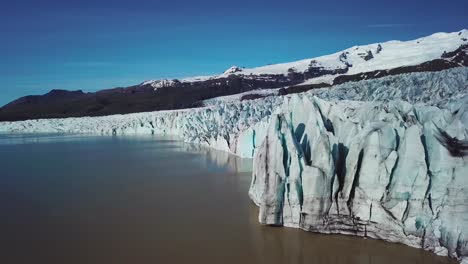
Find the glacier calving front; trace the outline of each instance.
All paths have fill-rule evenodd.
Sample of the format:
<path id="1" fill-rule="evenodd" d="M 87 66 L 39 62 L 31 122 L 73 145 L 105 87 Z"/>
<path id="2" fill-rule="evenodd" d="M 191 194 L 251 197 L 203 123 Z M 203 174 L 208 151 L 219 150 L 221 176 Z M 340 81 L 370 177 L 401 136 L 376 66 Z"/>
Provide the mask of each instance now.
<path id="1" fill-rule="evenodd" d="M 467 95 L 468 69 L 461 68 L 434 73 L 416 73 L 340 85 L 332 88 L 313 90 L 305 94 L 281 97 L 272 96 L 257 100 L 236 102 L 216 101 L 209 107 L 196 109 L 95 117 L 39 120 L 0 123 L 0 132 L 45 132 L 119 134 L 148 133 L 178 135 L 186 141 L 205 145 L 232 152 L 240 156 L 254 158 L 253 175 L 249 195 L 260 208 L 259 219 L 261 223 L 294 227 L 325 233 L 337 233 L 371 237 L 418 247 L 462 260 L 468 256 L 468 157 L 452 155 L 438 138 L 440 130 L 459 140 L 467 140 L 468 112 Z"/>
<path id="2" fill-rule="evenodd" d="M 377 238 L 393 242 L 398 242 L 432 251 L 438 254 L 461 258 L 468 255 L 468 194 L 468 161 L 466 157 L 453 157 L 438 139 L 438 128 L 442 128 L 451 136 L 463 140 L 467 139 L 468 110 L 466 104 L 454 112 L 424 105 L 414 106 L 403 101 L 379 102 L 372 103 L 349 101 L 329 102 L 316 98 L 294 96 L 286 99 L 279 112 L 272 117 L 264 140 L 255 154 L 253 176 L 249 194 L 252 199 L 260 208 L 259 221 L 264 224 L 292 226 L 316 232 L 349 234 Z"/>

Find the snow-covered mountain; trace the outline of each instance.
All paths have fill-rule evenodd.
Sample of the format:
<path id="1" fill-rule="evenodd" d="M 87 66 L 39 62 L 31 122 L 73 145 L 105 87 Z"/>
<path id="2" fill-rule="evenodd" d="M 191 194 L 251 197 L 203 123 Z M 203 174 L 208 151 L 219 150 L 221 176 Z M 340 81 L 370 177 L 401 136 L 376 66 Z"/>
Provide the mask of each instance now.
<path id="1" fill-rule="evenodd" d="M 273 94 L 280 95 L 302 92 L 312 89 L 327 87 L 334 85 L 414 72 L 432 72 L 459 67 L 468 66 L 468 30 L 452 33 L 439 33 L 412 41 L 392 41 L 354 47 L 329 55 L 294 62 L 271 65 L 249 69 L 235 66 L 228 69 L 219 75 L 167 80 L 169 79 L 146 81 L 134 86 L 104 90 L 93 93 L 77 93 L 69 94 L 65 91 L 48 93 L 41 96 L 26 96 L 10 103 L 0 109 L 0 121 L 9 121 L 44 118 L 96 116 L 200 107 L 208 100 L 222 96 L 229 96 L 245 93 L 238 99 L 249 100 Z M 258 90 L 263 92 L 251 93 Z"/>
<path id="2" fill-rule="evenodd" d="M 349 75 L 360 73 L 397 68 L 407 66 L 412 66 L 441 58 L 443 54 L 455 50 L 463 45 L 468 45 L 468 30 L 465 29 L 458 32 L 448 33 L 436 33 L 432 35 L 409 41 L 392 41 L 352 47 L 332 54 L 298 61 L 251 68 L 244 68 L 236 66 L 231 67 L 219 75 L 192 77 L 179 80 L 182 82 L 191 82 L 222 78 L 232 75 L 256 77 L 270 75 L 282 75 L 286 76 L 292 72 L 303 73 L 311 72 L 315 70 L 324 73 L 329 73 L 323 75 L 317 71 L 317 75 L 323 76 L 328 75 L 328 79 L 322 77 L 322 80 L 334 80 L 330 77 L 342 74 Z M 312 74 L 305 79 L 313 79 L 319 77 Z"/>

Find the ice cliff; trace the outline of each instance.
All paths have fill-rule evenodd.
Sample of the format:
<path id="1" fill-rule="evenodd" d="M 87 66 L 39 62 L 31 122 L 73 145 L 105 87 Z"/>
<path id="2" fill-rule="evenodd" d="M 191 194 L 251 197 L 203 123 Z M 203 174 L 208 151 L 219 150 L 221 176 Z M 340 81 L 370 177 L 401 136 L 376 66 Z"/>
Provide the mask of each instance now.
<path id="1" fill-rule="evenodd" d="M 350 234 L 398 242 L 468 261 L 468 148 L 468 68 L 457 68 L 434 73 L 413 73 L 339 85 L 290 96 L 270 96 L 262 99 L 242 101 L 214 100 L 213 105 L 203 108 L 96 117 L 37 120 L 0 123 L 0 132 L 30 132 L 87 133 L 108 135 L 131 134 L 165 134 L 178 136 L 188 142 L 209 146 L 254 159 L 253 175 L 249 195 L 260 208 L 259 221 L 264 224 L 291 226 L 314 232 Z"/>
<path id="2" fill-rule="evenodd" d="M 263 142 L 255 153 L 252 183 L 249 192 L 251 198 L 260 208 L 259 221 L 264 224 L 289 226 L 322 233 L 337 233 L 376 238 L 421 248 L 460 259 L 468 255 L 468 172 L 467 147 L 462 142 L 467 140 L 468 104 L 462 104 L 453 112 L 426 105 L 412 105 L 404 101 L 378 102 L 373 103 L 350 101 L 329 102 L 316 98 L 294 96 L 286 99 L 279 112 L 272 116 Z M 454 150 L 447 146 L 455 138 L 460 145 L 454 144 Z"/>

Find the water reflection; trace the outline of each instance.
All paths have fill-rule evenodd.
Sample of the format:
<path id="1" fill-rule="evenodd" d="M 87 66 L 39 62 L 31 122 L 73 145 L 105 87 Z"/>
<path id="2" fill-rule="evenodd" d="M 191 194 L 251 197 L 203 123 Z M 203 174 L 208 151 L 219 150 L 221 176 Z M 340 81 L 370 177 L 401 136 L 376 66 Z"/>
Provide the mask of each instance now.
<path id="1" fill-rule="evenodd" d="M 223 151 L 214 150 L 205 146 L 193 144 L 183 143 L 183 150 L 187 152 L 201 154 L 206 157 L 206 161 L 214 166 L 221 168 L 228 169 L 233 172 L 239 172 L 239 173 L 252 171 L 252 159 L 247 159 L 238 157 L 227 152 Z"/>

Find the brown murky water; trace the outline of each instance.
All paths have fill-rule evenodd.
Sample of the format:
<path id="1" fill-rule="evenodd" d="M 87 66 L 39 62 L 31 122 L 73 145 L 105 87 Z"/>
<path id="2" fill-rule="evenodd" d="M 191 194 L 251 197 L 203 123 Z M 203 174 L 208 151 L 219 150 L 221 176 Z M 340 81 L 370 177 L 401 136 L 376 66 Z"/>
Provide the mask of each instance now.
<path id="1" fill-rule="evenodd" d="M 52 136 L 30 137 L 20 137 L 0 136 L 0 263 L 207 263 L 322 263 L 326 264 L 363 263 L 449 263 L 448 259 L 437 257 L 421 250 L 374 240 L 331 235 L 320 235 L 293 229 L 260 226 L 257 221 L 257 209 L 250 201 L 247 194 L 251 174 L 244 169 L 251 161 L 243 161 L 225 153 L 192 146 L 165 138 L 145 137 L 56 137 Z"/>

